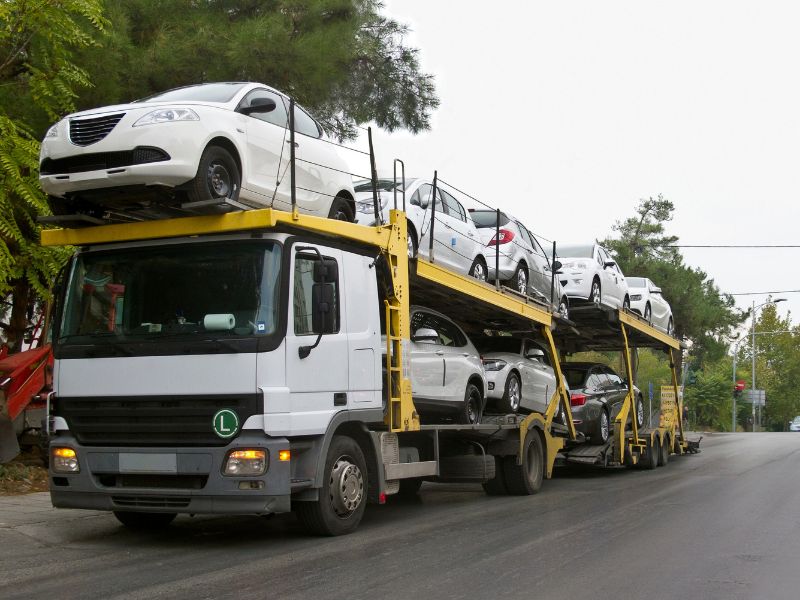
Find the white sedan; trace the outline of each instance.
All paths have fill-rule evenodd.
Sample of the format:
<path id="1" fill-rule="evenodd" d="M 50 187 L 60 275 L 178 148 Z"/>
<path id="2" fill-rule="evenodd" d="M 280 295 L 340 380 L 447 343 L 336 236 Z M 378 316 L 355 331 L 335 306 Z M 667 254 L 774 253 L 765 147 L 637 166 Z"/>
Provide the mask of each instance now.
<path id="1" fill-rule="evenodd" d="M 93 109 L 69 115 L 48 129 L 40 150 L 40 182 L 56 214 L 90 213 L 102 214 L 104 210 L 145 211 L 155 206 L 178 211 L 226 210 L 230 207 L 291 209 L 289 166 L 288 97 L 260 83 L 209 83 L 178 88 L 130 103 Z M 295 106 L 296 194 L 298 209 L 304 213 L 352 221 L 356 210 L 351 176 L 345 173 L 346 165 L 317 122 L 301 107 Z"/>
<path id="2" fill-rule="evenodd" d="M 485 282 L 488 274 L 487 262 L 484 254 L 485 248 L 475 224 L 461 203 L 448 191 L 437 188 L 436 212 L 434 230 L 434 262 L 457 272 L 470 275 Z M 430 201 L 433 193 L 433 183 L 425 179 L 405 178 L 406 213 L 408 221 L 408 257 L 420 256 L 430 261 L 430 230 L 432 206 Z M 374 201 L 371 181 L 361 180 L 355 184 L 356 198 L 356 223 L 367 225 L 376 225 Z M 397 187 L 397 207 L 402 210 L 402 185 L 389 178 L 377 180 L 380 221 L 389 223 L 389 211 L 394 208 L 395 187 Z"/>
<path id="3" fill-rule="evenodd" d="M 631 309 L 642 316 L 649 323 L 671 335 L 674 329 L 673 317 L 670 305 L 663 297 L 661 288 L 657 286 L 649 279 L 638 277 L 627 277 L 631 302 Z"/>
<path id="4" fill-rule="evenodd" d="M 557 245 L 557 254 L 561 262 L 562 282 L 567 281 L 563 288 L 570 300 L 581 300 L 591 302 L 598 306 L 603 305 L 613 308 L 630 309 L 630 301 L 627 282 L 621 270 L 605 248 L 595 243 L 593 244 L 579 244 Z"/>

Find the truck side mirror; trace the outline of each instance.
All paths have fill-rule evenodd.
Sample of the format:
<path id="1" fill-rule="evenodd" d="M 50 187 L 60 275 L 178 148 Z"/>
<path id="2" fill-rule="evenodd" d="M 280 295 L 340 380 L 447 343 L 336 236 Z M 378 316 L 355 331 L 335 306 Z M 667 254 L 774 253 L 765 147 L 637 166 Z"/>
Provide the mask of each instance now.
<path id="1" fill-rule="evenodd" d="M 326 334 L 335 333 L 335 322 L 333 318 L 333 313 L 335 301 L 335 287 L 333 283 L 314 283 L 312 286 L 312 331 L 316 334 Z"/>

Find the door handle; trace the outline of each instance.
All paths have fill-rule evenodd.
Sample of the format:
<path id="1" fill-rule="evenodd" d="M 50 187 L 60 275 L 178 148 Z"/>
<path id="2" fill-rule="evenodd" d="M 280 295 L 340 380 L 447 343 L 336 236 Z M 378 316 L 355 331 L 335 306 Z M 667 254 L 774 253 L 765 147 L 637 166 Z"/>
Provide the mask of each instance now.
<path id="1" fill-rule="evenodd" d="M 299 147 L 299 143 L 295 142 L 294 147 L 297 148 Z M 285 142 L 288 145 L 292 144 L 291 143 L 290 139 Z"/>
<path id="2" fill-rule="evenodd" d="M 471 355 L 468 353 L 462 353 L 462 356 L 464 357 L 468 357 Z"/>
<path id="3" fill-rule="evenodd" d="M 443 356 L 444 355 L 444 351 L 440 350 L 436 351 L 435 354 L 439 356 Z"/>

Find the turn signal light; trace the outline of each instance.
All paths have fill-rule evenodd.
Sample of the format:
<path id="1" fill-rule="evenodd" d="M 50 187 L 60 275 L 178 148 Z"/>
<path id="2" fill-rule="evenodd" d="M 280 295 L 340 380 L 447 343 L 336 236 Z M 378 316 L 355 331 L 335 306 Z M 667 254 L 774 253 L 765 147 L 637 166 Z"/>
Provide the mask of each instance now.
<path id="1" fill-rule="evenodd" d="M 586 394 L 577 393 L 573 393 L 570 397 L 570 403 L 572 407 L 578 406 L 584 406 L 587 398 Z"/>
<path id="2" fill-rule="evenodd" d="M 279 452 L 279 461 L 289 461 L 291 457 L 291 453 L 290 450 L 282 450 L 280 451 Z"/>
<path id="3" fill-rule="evenodd" d="M 51 451 L 51 464 L 53 472 L 62 473 L 78 473 L 80 469 L 76 451 L 74 449 L 65 447 L 54 447 Z"/>
<path id="4" fill-rule="evenodd" d="M 263 475 L 266 470 L 266 464 L 267 455 L 265 449 L 242 449 L 238 450 L 234 450 L 229 453 L 225 463 L 223 474 L 227 476 L 256 476 Z"/>

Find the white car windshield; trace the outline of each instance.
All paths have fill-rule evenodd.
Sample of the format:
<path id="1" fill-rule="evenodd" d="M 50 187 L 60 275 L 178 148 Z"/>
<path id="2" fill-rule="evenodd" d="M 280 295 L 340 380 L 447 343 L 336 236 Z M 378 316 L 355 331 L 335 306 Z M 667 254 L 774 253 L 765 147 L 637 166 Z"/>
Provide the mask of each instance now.
<path id="1" fill-rule="evenodd" d="M 593 258 L 594 245 L 564 245 L 562 246 L 557 246 L 557 254 L 559 257 L 578 258 Z"/>
<path id="2" fill-rule="evenodd" d="M 627 279 L 629 287 L 642 288 L 646 288 L 646 282 L 645 278 L 633 277 L 628 277 Z"/>
<path id="3" fill-rule="evenodd" d="M 174 89 L 135 101 L 137 102 L 190 101 L 198 101 L 224 103 L 228 102 L 247 84 L 241 83 L 210 83 L 183 87 Z"/>

